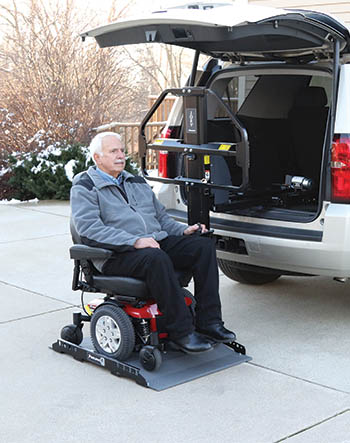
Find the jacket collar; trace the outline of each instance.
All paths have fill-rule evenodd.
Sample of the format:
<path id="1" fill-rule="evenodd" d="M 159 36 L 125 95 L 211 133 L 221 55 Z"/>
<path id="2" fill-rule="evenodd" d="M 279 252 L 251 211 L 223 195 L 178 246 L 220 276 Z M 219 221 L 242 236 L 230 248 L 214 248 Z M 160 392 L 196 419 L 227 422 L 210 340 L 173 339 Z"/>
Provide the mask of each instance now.
<path id="1" fill-rule="evenodd" d="M 87 172 L 90 177 L 92 180 L 96 188 L 100 189 L 109 186 L 117 186 L 111 182 L 109 182 L 102 177 L 96 170 L 96 166 L 90 166 Z M 124 178 L 124 180 L 126 180 L 134 176 L 128 172 L 124 170 L 123 172 Z"/>

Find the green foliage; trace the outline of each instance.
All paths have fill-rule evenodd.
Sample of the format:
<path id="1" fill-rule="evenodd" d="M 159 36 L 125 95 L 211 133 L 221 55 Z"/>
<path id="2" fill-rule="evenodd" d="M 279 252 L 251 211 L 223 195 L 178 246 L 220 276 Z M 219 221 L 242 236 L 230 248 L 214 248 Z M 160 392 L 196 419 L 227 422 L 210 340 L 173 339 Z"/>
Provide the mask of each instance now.
<path id="1" fill-rule="evenodd" d="M 11 155 L 9 161 L 12 173 L 9 183 L 13 189 L 13 193 L 12 197 L 19 200 L 26 200 L 36 198 L 41 200 L 46 199 L 56 199 L 63 200 L 69 198 L 69 194 L 71 183 L 66 174 L 65 166 L 71 162 L 70 164 L 74 173 L 86 169 L 86 159 L 85 148 L 79 144 L 58 146 L 55 144 L 38 153 L 28 153 L 17 155 Z"/>
<path id="2" fill-rule="evenodd" d="M 89 156 L 89 151 L 87 147 L 79 143 L 72 144 L 62 143 L 63 144 L 55 143 L 42 151 L 35 153 L 11 154 L 8 163 L 11 174 L 9 181 L 12 191 L 10 197 L 19 200 L 27 200 L 35 198 L 42 200 L 52 199 L 63 200 L 68 200 L 72 183 L 73 176 L 85 170 L 94 163 Z M 126 170 L 134 174 L 138 174 L 137 166 L 128 158 L 126 166 Z"/>

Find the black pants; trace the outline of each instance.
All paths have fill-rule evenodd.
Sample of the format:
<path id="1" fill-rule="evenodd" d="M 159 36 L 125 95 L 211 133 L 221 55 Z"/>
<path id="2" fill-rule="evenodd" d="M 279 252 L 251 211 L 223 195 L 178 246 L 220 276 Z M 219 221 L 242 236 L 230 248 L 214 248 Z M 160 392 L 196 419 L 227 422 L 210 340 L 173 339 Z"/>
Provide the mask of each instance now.
<path id="1" fill-rule="evenodd" d="M 202 328 L 209 324 L 221 322 L 221 306 L 218 289 L 219 283 L 215 245 L 213 240 L 195 234 L 187 236 L 170 236 L 160 242 L 161 249 L 155 248 L 147 248 L 119 253 L 105 264 L 103 273 L 107 275 L 129 276 L 145 280 L 151 294 L 157 303 L 165 318 L 169 335 L 173 339 L 181 337 L 193 331 L 195 326 Z M 175 274 L 174 268 L 192 270 L 195 287 L 196 309 L 196 325 L 193 325 L 193 318 L 185 303 L 183 293 Z"/>

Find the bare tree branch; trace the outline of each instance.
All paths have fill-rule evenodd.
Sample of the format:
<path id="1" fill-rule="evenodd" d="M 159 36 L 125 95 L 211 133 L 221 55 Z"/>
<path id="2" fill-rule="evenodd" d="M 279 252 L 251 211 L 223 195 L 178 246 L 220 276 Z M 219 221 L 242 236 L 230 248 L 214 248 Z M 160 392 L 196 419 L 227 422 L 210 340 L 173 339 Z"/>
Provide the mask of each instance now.
<path id="1" fill-rule="evenodd" d="M 41 0 L 30 0 L 28 12 L 19 11 L 17 0 L 12 0 L 11 7 L 0 6 L 0 22 L 4 25 L 5 35 L 0 45 L 0 156 L 9 151 L 23 151 L 42 148 L 49 143 L 60 140 L 71 141 L 87 141 L 91 128 L 110 121 L 120 119 L 139 118 L 146 101 L 142 84 L 130 70 L 125 56 L 120 49 L 98 49 L 94 41 L 82 43 L 78 34 L 87 25 L 93 27 L 96 23 L 87 19 L 86 13 L 82 24 L 81 12 L 75 8 L 73 0 L 53 0 L 49 2 Z M 117 2 L 113 1 L 108 17 L 119 17 L 124 11 L 117 8 Z"/>

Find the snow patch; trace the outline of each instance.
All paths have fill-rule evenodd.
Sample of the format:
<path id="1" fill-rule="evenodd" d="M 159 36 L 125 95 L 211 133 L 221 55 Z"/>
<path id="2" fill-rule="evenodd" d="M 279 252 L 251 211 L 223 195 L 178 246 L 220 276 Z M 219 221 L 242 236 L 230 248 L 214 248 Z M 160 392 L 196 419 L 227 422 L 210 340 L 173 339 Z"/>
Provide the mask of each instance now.
<path id="1" fill-rule="evenodd" d="M 0 200 L 0 204 L 7 205 L 15 204 L 32 203 L 39 203 L 39 201 L 36 197 L 35 199 L 28 200 L 26 201 L 22 201 L 14 199 L 8 200 Z"/>
<path id="2" fill-rule="evenodd" d="M 66 176 L 71 183 L 73 180 L 74 175 L 73 170 L 77 163 L 77 161 L 73 159 L 72 158 L 64 167 Z"/>

